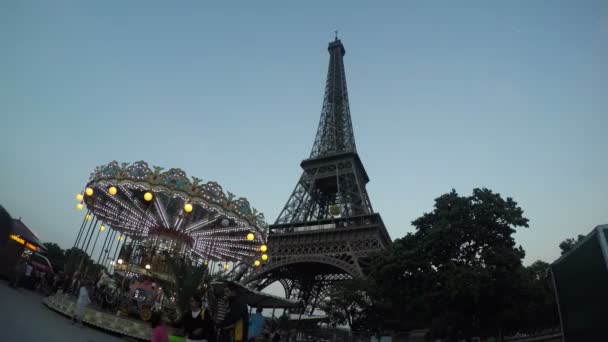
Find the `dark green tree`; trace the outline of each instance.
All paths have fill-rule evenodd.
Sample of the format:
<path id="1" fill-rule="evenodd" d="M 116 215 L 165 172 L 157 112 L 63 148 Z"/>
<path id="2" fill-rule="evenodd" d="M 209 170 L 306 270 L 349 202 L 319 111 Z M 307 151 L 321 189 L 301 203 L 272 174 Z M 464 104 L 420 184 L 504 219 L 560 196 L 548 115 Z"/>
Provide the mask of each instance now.
<path id="1" fill-rule="evenodd" d="M 570 238 L 566 239 L 559 244 L 559 247 L 561 251 L 561 255 L 563 255 L 567 253 L 572 250 L 575 246 L 585 238 L 585 235 L 578 234 L 577 238 Z"/>
<path id="2" fill-rule="evenodd" d="M 65 261 L 65 252 L 57 243 L 47 242 L 42 244 L 46 249 L 46 253 L 47 257 L 53 266 L 57 268 L 63 269 Z"/>
<path id="3" fill-rule="evenodd" d="M 521 298 L 526 288 L 526 279 L 521 262 L 525 254 L 522 248 L 516 245 L 513 236 L 516 227 L 528 227 L 528 220 L 523 215 L 523 211 L 512 198 L 504 198 L 488 189 L 474 189 L 472 196 L 460 196 L 455 190 L 436 198 L 434 210 L 413 221 L 416 232 L 396 241 L 388 250 L 376 257 L 372 263 L 370 275 L 386 302 L 391 302 L 388 308 L 404 329 L 434 327 L 432 333 L 454 339 L 458 336 L 494 335 L 500 338 L 516 324 L 521 302 L 514 299 Z"/>
<path id="4" fill-rule="evenodd" d="M 77 272 L 83 272 L 87 266 L 93 263 L 91 259 L 88 254 L 81 249 L 76 247 L 69 248 L 65 252 L 65 258 L 64 271 L 69 274 Z"/>
<path id="5" fill-rule="evenodd" d="M 357 331 L 370 330 L 370 326 L 374 323 L 375 319 L 374 314 L 375 309 L 371 296 L 372 290 L 367 282 L 362 279 L 353 279 L 344 281 L 335 285 L 330 291 L 329 298 L 320 305 L 320 309 L 324 311 L 332 324 L 341 325 L 349 325 L 353 331 Z"/>
<path id="6" fill-rule="evenodd" d="M 5 240 L 8 239 L 9 232 L 12 231 L 13 220 L 11 216 L 5 209 L 3 206 L 0 206 L 0 242 L 3 246 Z"/>
<path id="7" fill-rule="evenodd" d="M 189 259 L 177 256 L 174 256 L 169 259 L 170 268 L 175 282 L 169 282 L 163 287 L 167 287 L 175 292 L 178 311 L 182 313 L 189 311 L 189 300 L 193 295 L 202 296 L 204 291 L 201 287 L 202 285 L 205 289 L 210 287 L 210 283 L 205 278 L 207 271 L 206 267 L 194 267 Z"/>
<path id="8" fill-rule="evenodd" d="M 549 264 L 542 261 L 537 261 L 524 269 L 527 276 L 528 284 L 525 295 L 523 308 L 521 312 L 522 319 L 520 328 L 533 332 L 537 330 L 552 329 L 559 326 L 559 319 Z"/>

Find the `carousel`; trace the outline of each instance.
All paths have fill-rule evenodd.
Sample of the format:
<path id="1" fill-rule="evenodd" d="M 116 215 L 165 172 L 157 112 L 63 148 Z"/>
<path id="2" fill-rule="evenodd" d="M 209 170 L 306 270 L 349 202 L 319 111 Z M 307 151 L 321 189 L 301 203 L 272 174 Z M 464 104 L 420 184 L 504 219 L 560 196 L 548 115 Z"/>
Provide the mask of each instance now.
<path id="1" fill-rule="evenodd" d="M 97 304 L 85 311 L 84 321 L 136 338 L 145 339 L 148 333 L 146 321 L 153 310 L 170 309 L 174 306 L 176 293 L 172 291 L 180 275 L 176 270 L 176 263 L 188 265 L 190 270 L 204 270 L 206 277 L 220 276 L 224 279 L 237 279 L 269 259 L 266 245 L 267 225 L 262 214 L 253 209 L 247 199 L 224 191 L 217 182 L 203 182 L 199 177 L 188 178 L 184 170 L 172 168 L 164 172 L 162 167 L 151 167 L 145 162 L 119 163 L 115 161 L 98 167 L 92 172 L 83 192 L 76 195 L 76 209 L 85 212 L 74 246 L 87 254 L 74 263 L 77 271 L 72 274 L 71 284 L 87 279 L 96 283 L 94 291 Z M 74 306 L 74 299 L 65 293 L 45 298 L 45 305 L 68 316 Z M 86 256 L 102 269 L 92 273 L 85 264 Z"/>

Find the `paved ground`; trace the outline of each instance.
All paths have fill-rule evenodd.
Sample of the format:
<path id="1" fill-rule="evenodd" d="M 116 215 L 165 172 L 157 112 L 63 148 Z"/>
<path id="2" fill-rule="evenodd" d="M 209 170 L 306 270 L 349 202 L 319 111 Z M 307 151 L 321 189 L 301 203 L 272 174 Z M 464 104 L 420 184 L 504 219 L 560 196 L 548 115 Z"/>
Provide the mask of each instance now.
<path id="1" fill-rule="evenodd" d="M 52 342 L 125 342 L 125 340 L 90 327 L 73 326 L 68 318 L 47 308 L 41 301 L 42 296 L 21 288 L 17 290 L 9 287 L 6 281 L 0 280 L 0 324 L 1 332 L 0 341 L 5 342 L 35 342 L 39 341 Z"/>

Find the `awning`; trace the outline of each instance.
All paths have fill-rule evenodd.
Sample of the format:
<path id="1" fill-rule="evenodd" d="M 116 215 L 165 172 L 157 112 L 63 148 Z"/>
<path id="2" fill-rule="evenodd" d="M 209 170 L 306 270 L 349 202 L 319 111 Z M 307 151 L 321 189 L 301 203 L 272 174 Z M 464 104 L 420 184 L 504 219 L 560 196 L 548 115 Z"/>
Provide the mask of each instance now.
<path id="1" fill-rule="evenodd" d="M 298 300 L 292 299 L 288 299 L 257 291 L 247 288 L 241 284 L 235 283 L 240 289 L 241 293 L 245 298 L 247 305 L 258 308 L 299 308 L 303 307 L 302 303 Z M 213 282 L 212 285 L 216 294 L 222 294 L 226 285 L 226 282 Z"/>
<path id="2" fill-rule="evenodd" d="M 303 315 L 297 314 L 290 314 L 289 316 L 289 320 L 293 321 L 297 321 L 318 322 L 328 321 L 328 316 L 324 315 L 309 315 L 301 314 Z"/>

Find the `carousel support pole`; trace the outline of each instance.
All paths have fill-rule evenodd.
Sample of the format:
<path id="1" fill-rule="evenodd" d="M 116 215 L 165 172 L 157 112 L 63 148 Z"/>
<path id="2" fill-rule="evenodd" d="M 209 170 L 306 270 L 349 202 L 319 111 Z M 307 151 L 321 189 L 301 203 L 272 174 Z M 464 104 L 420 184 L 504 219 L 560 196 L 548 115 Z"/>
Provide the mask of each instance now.
<path id="1" fill-rule="evenodd" d="M 97 228 L 97 233 L 96 237 L 94 241 L 94 243 L 91 250 L 91 257 L 93 256 L 97 241 L 98 241 L 99 236 L 101 232 L 101 226 L 103 226 L 103 221 L 102 223 L 98 229 Z"/>
<path id="2" fill-rule="evenodd" d="M 90 211 L 87 211 L 87 212 L 83 219 L 82 223 L 80 228 L 76 239 L 74 244 L 72 248 L 76 248 L 82 236 L 83 231 L 84 233 L 84 228 L 86 224 L 86 215 L 88 215 L 90 214 Z M 75 257 L 74 254 L 76 253 L 72 253 L 72 254 L 68 260 L 66 260 L 66 264 L 68 264 L 74 261 Z"/>
<path id="3" fill-rule="evenodd" d="M 103 225 L 103 221 L 100 226 L 97 230 L 97 234 L 93 245 L 90 253 L 91 257 L 91 262 L 93 262 L 93 256 L 97 241 L 98 241 L 99 236 L 101 232 L 101 228 Z M 87 266 L 85 269 L 85 275 L 87 270 L 89 265 L 87 265 Z"/>
<path id="4" fill-rule="evenodd" d="M 117 256 L 120 244 L 120 241 L 118 241 L 116 245 L 116 247 L 112 261 L 113 260 L 116 264 L 117 262 Z M 126 242 L 126 238 L 124 238 L 125 242 L 124 242 L 123 241 L 123 245 L 124 247 L 124 243 L 127 243 Z M 121 235 L 123 234 L 119 235 L 119 236 L 123 236 Z"/>
<path id="5" fill-rule="evenodd" d="M 86 246 L 84 250 L 87 255 L 88 255 L 88 248 L 89 246 L 95 231 L 97 228 L 98 218 L 96 218 L 93 224 L 93 228 L 86 244 Z"/>
<path id="6" fill-rule="evenodd" d="M 89 256 L 88 255 L 87 251 L 91 240 L 95 229 L 97 225 L 98 219 L 96 218 L 93 224 L 93 228 L 86 244 L 86 246 L 84 250 L 84 254 L 82 257 L 80 265 L 78 269 L 80 270 L 82 267 L 84 263 L 85 257 Z M 88 269 L 88 264 L 87 267 Z"/>
<path id="7" fill-rule="evenodd" d="M 121 283 L 120 290 L 121 294 L 123 292 L 124 284 L 128 272 L 126 270 L 123 275 L 123 276 Z M 124 237 L 124 240 L 122 244 L 120 249 L 122 250 L 122 249 L 125 245 L 127 242 L 128 237 Z M 117 252 L 120 244 L 120 242 L 119 240 L 119 244 L 117 244 Z M 116 253 L 115 254 L 116 256 Z"/>
<path id="8" fill-rule="evenodd" d="M 105 238 L 100 252 L 97 260 L 97 264 L 100 264 L 101 258 L 102 255 L 106 246 L 108 239 L 112 233 L 112 231 L 110 231 L 106 236 L 106 238 Z"/>
<path id="9" fill-rule="evenodd" d="M 76 239 L 74 244 L 73 247 L 75 247 L 77 246 L 79 241 L 82 236 L 83 231 L 86 224 L 86 219 L 87 215 L 90 215 L 90 211 L 89 209 L 84 217 L 80 228 Z"/>
<path id="10" fill-rule="evenodd" d="M 94 221 L 93 220 L 89 218 L 90 222 L 84 237 L 80 242 L 80 246 L 79 247 L 77 246 L 79 249 L 84 251 L 84 247 L 87 240 L 88 238 L 89 240 L 89 233 L 93 233 L 91 231 L 92 226 Z"/>
<path id="11" fill-rule="evenodd" d="M 85 254 L 86 254 L 83 249 L 86 241 L 91 230 L 93 222 L 93 220 L 90 220 L 90 214 L 87 214 L 89 218 L 90 222 L 88 228 L 86 228 L 86 232 L 84 236 L 81 240 L 81 245 L 79 241 L 79 247 L 77 244 L 76 248 Z M 79 258 L 77 255 L 75 265 L 77 267 L 74 273 L 75 273 L 80 270 L 80 266 L 77 265 L 81 265 L 84 257 L 82 254 Z M 85 215 L 85 221 L 86 219 L 87 215 L 86 217 Z"/>
<path id="12" fill-rule="evenodd" d="M 117 230 L 113 229 L 110 235 L 111 235 L 110 240 L 109 246 L 106 248 L 105 253 L 106 256 L 104 260 L 104 266 L 110 259 L 110 255 L 116 236 Z"/>

